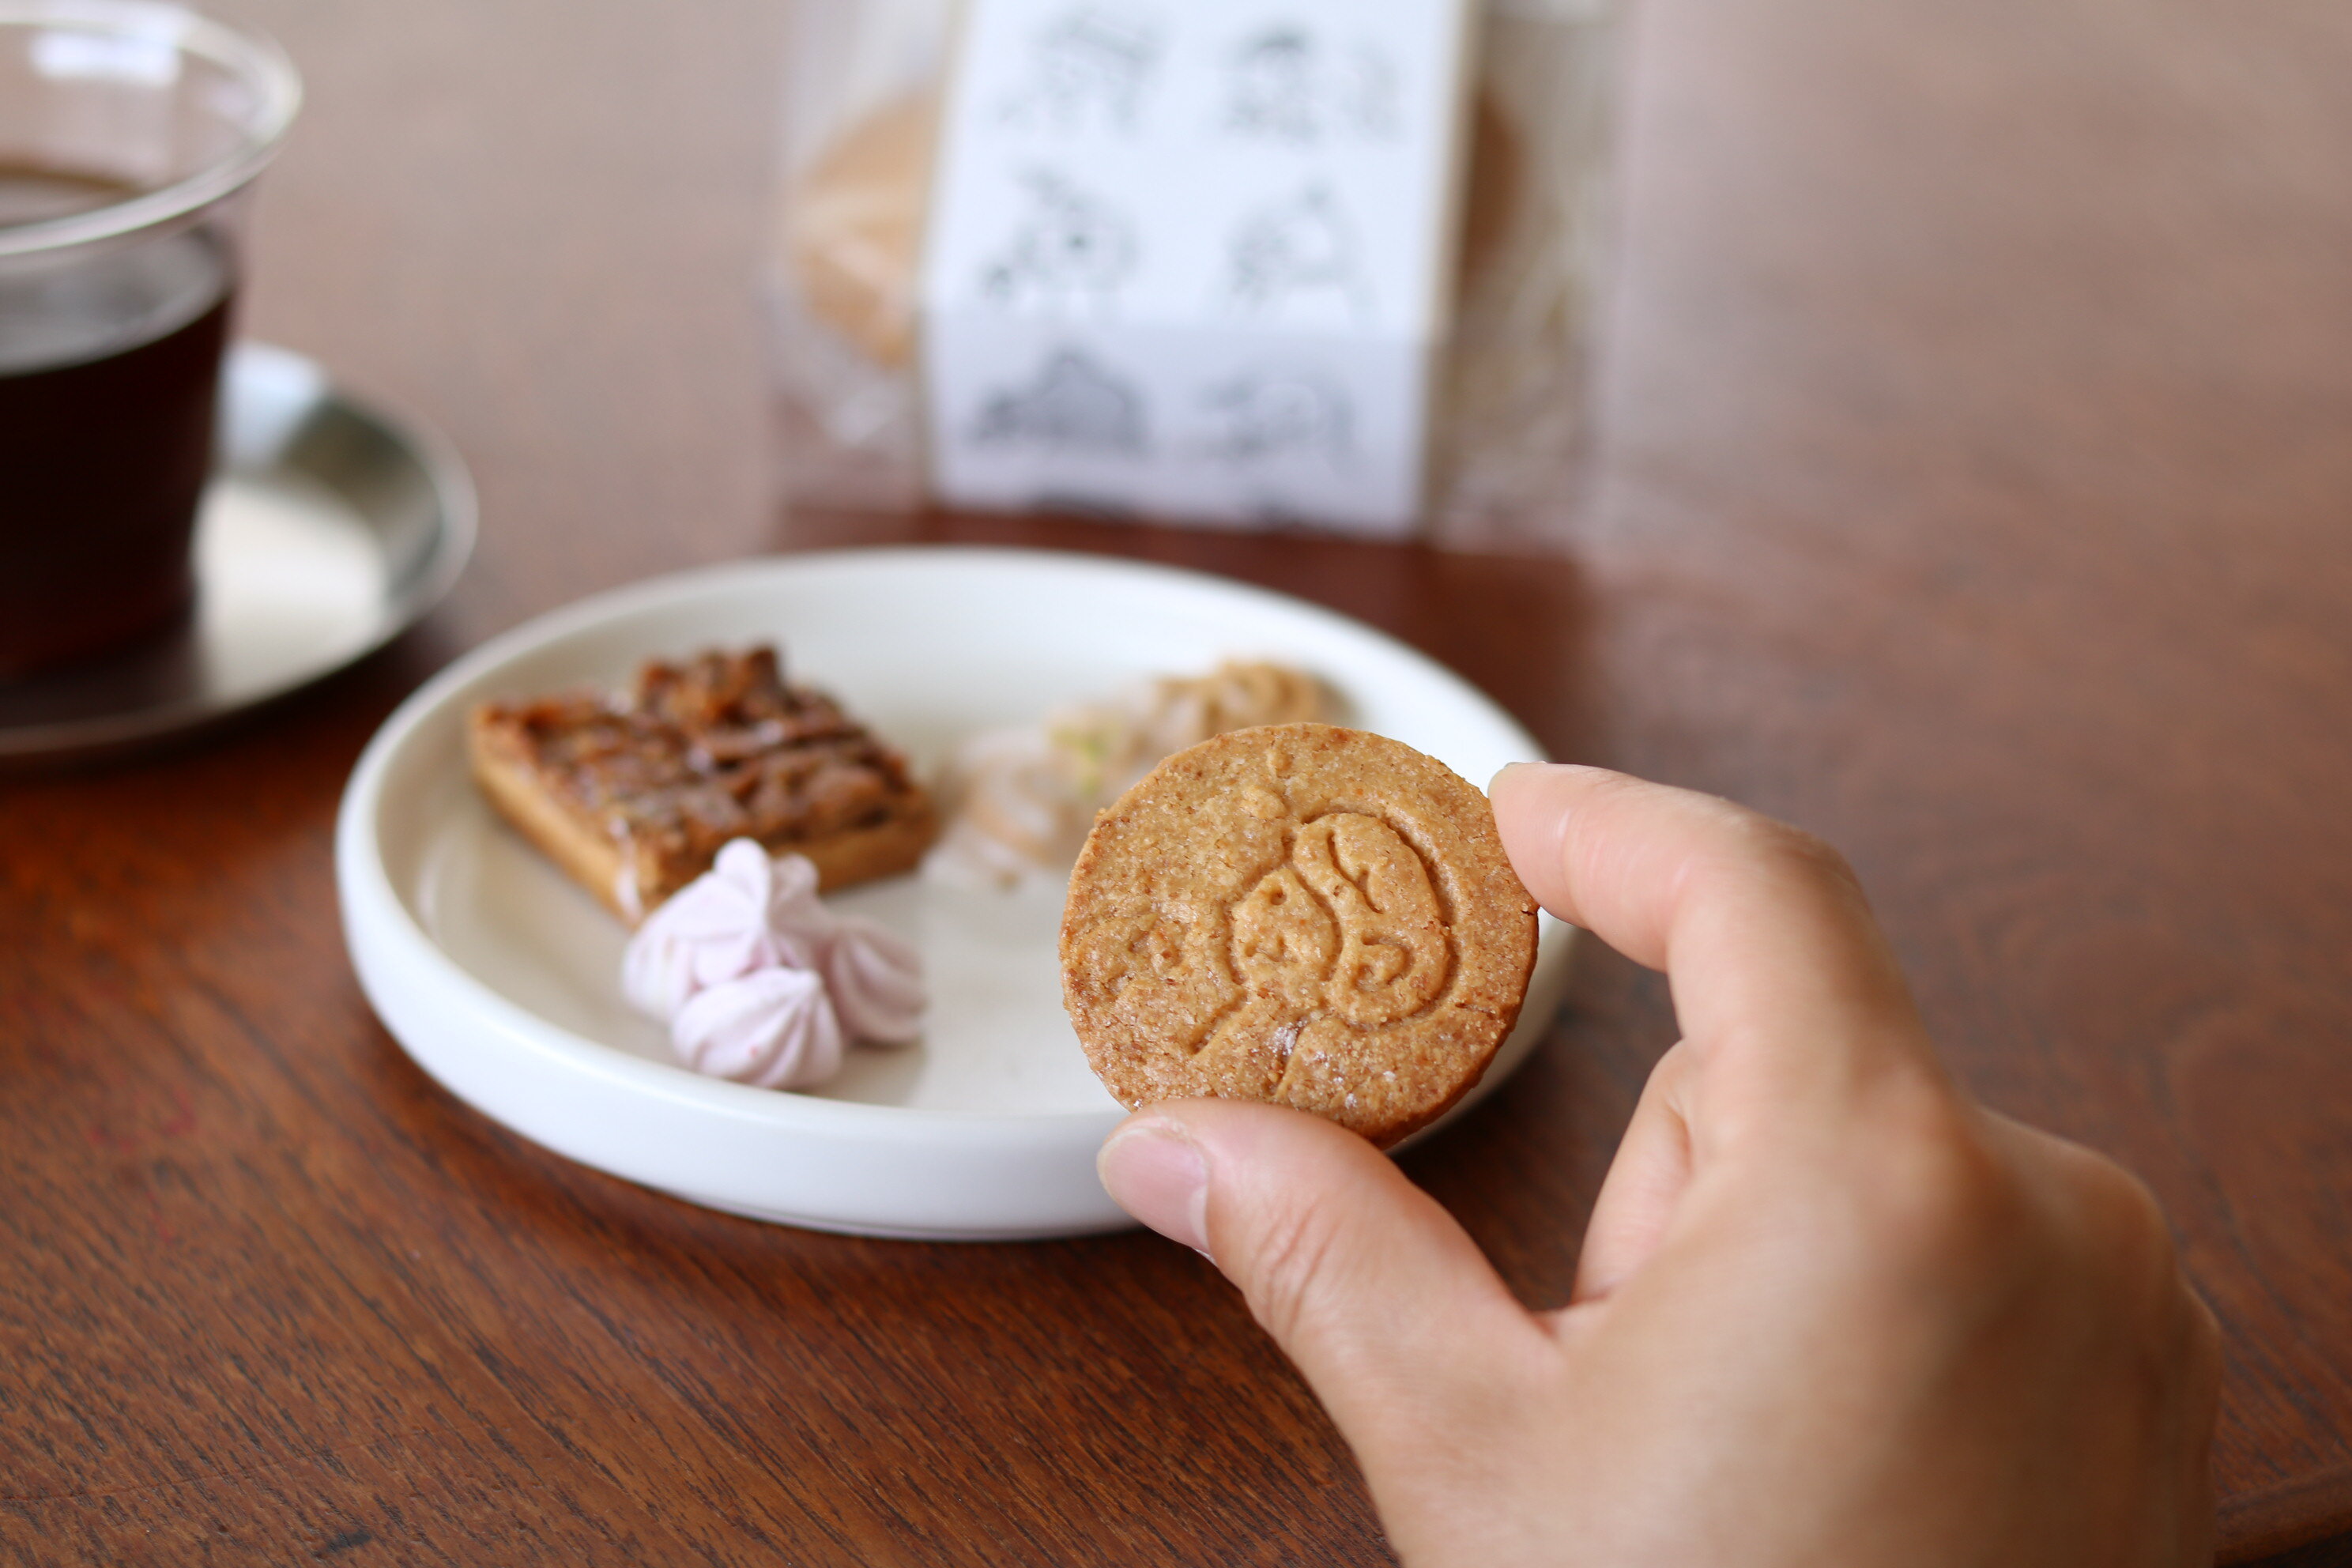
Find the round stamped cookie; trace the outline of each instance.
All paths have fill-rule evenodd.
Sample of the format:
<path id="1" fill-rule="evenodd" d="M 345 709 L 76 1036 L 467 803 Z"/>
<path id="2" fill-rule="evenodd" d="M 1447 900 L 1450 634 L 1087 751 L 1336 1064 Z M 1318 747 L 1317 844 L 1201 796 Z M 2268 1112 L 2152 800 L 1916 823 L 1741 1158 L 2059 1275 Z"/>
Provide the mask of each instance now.
<path id="1" fill-rule="evenodd" d="M 1094 1070 L 1123 1104 L 1207 1095 L 1281 1103 L 1322 1115 L 1385 1146 L 1431 1122 L 1474 1086 L 1517 1019 L 1537 955 L 1536 906 L 1507 863 L 1486 795 L 1436 761 L 1387 737 L 1325 724 L 1292 724 L 1233 731 L 1170 756 L 1098 818 L 1074 871 L 1060 941 L 1066 1006 Z"/>

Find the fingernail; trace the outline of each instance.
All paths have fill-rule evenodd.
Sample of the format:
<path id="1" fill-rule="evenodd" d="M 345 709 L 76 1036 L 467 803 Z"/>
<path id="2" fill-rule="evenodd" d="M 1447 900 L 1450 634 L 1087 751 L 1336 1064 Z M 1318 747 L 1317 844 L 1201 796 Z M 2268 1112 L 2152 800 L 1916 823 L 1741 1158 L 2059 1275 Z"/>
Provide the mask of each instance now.
<path id="1" fill-rule="evenodd" d="M 1129 1214 L 1154 1231 L 1207 1256 L 1205 1216 L 1209 1172 L 1202 1151 L 1178 1124 L 1160 1119 L 1128 1122 L 1107 1142 L 1097 1156 L 1098 1173 L 1107 1191 Z"/>
<path id="2" fill-rule="evenodd" d="M 1491 795 L 1496 786 L 1507 776 L 1517 770 L 1540 768 L 1546 764 L 1540 763 L 1521 761 L 1507 763 L 1494 774 L 1488 784 L 1487 792 Z"/>

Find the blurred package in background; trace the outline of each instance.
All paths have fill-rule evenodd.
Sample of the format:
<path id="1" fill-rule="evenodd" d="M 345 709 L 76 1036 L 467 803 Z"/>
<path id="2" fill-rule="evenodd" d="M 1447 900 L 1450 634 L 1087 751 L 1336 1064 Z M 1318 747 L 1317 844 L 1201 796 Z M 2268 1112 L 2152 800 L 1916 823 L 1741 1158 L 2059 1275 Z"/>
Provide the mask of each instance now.
<path id="1" fill-rule="evenodd" d="M 1588 335 L 1601 266 L 1613 78 L 1613 0 L 800 0 L 786 79 L 784 171 L 769 283 L 786 482 L 794 503 L 839 510 L 1066 510 L 1234 527 L 1307 527 L 1483 550 L 1556 545 L 1585 436 Z"/>

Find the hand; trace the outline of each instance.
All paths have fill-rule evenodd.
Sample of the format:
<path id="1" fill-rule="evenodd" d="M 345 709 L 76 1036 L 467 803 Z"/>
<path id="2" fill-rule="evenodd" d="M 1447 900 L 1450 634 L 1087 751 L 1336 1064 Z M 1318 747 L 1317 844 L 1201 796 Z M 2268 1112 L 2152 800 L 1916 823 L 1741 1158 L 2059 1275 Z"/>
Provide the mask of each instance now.
<path id="1" fill-rule="evenodd" d="M 1303 1113 L 1238 1101 L 1187 1100 L 1150 1107 L 1121 1125 L 1100 1156 L 1106 1186 L 1145 1224 L 1212 1257 L 1307 1379 L 1356 1452 L 1393 1543 L 1409 1564 L 1813 1565 L 1906 1568 L 2207 1564 L 2213 1511 L 2207 1467 L 2219 1362 L 2214 1323 L 2181 1278 L 2164 1218 L 2142 1185 L 2099 1155 L 1985 1111 L 1944 1072 L 1853 874 L 1819 841 L 1723 802 L 1584 767 L 1507 768 L 1491 792 L 1512 864 L 1544 906 L 1669 977 L 1684 1038 L 1655 1067 L 1597 1202 L 1566 1308 L 1526 1311 L 1448 1214 L 1360 1139 Z"/>

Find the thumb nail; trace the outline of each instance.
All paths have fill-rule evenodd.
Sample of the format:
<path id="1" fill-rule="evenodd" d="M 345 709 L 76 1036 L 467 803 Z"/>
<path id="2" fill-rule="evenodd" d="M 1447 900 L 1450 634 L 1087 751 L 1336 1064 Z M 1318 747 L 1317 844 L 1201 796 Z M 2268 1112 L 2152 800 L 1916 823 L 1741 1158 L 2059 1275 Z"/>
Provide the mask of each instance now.
<path id="1" fill-rule="evenodd" d="M 1503 779 L 1517 771 L 1540 769 L 1548 764 L 1536 762 L 1520 761 L 1507 763 L 1493 775 L 1486 788 L 1491 796 L 1495 788 Z"/>
<path id="2" fill-rule="evenodd" d="M 1114 1200 L 1145 1226 L 1206 1256 L 1205 1214 L 1209 1170 L 1202 1152 L 1179 1125 L 1162 1119 L 1129 1121 L 1112 1135 L 1097 1155 L 1099 1179 Z"/>

